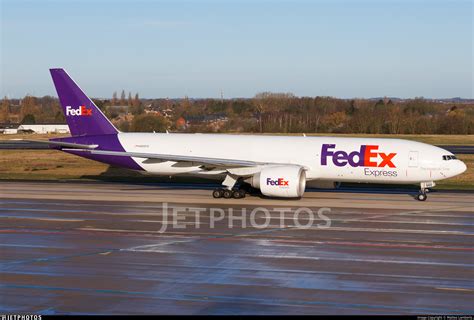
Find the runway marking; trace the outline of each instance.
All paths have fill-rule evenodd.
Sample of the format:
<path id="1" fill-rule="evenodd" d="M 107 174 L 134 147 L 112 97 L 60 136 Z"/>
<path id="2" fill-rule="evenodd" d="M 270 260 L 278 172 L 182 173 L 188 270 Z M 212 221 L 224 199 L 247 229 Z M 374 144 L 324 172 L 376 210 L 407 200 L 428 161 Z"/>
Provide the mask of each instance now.
<path id="1" fill-rule="evenodd" d="M 166 232 L 168 233 L 159 234 L 160 238 L 173 238 L 180 237 L 197 241 L 203 240 L 214 241 L 266 241 L 270 243 L 274 242 L 289 243 L 305 243 L 312 244 L 305 247 L 313 247 L 317 244 L 366 246 L 383 247 L 391 247 L 412 248 L 416 249 L 419 248 L 461 251 L 470 251 L 474 250 L 473 248 L 461 247 L 450 247 L 439 245 L 423 245 L 419 240 L 415 241 L 405 240 L 394 240 L 386 239 L 381 242 L 367 243 L 361 243 L 349 242 L 344 238 L 337 237 L 329 238 L 333 240 L 310 241 L 300 240 L 293 240 L 293 237 L 272 235 L 272 239 L 250 238 L 251 236 L 260 234 L 260 232 L 240 234 L 208 233 L 191 234 L 183 232 Z M 16 233 L 41 234 L 72 234 L 74 231 L 69 230 L 65 231 L 45 231 L 34 229 L 6 229 L 0 230 L 0 234 Z M 147 234 L 133 234 L 133 232 L 125 230 L 128 236 L 151 237 L 155 238 L 157 232 L 151 231 L 141 231 Z M 98 230 L 100 232 L 106 231 L 111 232 L 117 232 L 114 230 L 87 228 L 75 229 L 79 231 L 76 235 L 83 235 L 82 230 Z M 211 236 L 207 238 L 203 238 L 200 236 Z M 153 246 L 154 244 L 148 245 Z"/>
<path id="2" fill-rule="evenodd" d="M 62 218 L 53 218 L 37 217 L 33 217 L 13 216 L 0 216 L 0 219 L 18 219 L 33 220 L 46 221 L 65 222 L 83 222 L 86 220 L 82 219 Z"/>
<path id="3" fill-rule="evenodd" d="M 113 197 L 109 196 L 113 191 L 106 194 L 98 193 L 97 192 L 86 198 L 82 195 L 78 198 L 76 195 L 76 200 L 101 201 L 130 202 L 129 197 L 134 196 L 136 202 L 151 202 L 160 203 L 169 201 L 174 204 L 181 203 L 189 203 L 191 200 L 195 204 L 210 204 L 209 196 L 197 195 L 191 198 L 182 198 L 180 193 L 176 193 L 172 201 L 170 201 L 171 194 L 145 193 L 135 194 L 126 194 L 126 197 L 119 194 Z M 443 202 L 434 202 L 421 204 L 413 202 L 408 202 L 402 199 L 398 200 L 388 196 L 383 199 L 378 198 L 368 199 L 351 199 L 352 207 L 359 208 L 385 208 L 385 205 L 380 206 L 382 202 L 389 200 L 393 202 L 397 202 L 403 203 L 403 208 L 424 207 L 437 205 L 444 206 Z M 281 201 L 277 203 L 271 200 L 254 197 L 245 199 L 220 201 L 210 202 L 216 206 L 223 205 L 270 205 L 285 206 L 285 202 Z M 23 193 L 19 194 L 15 193 L 9 194 L 5 191 L 4 198 L 24 198 L 35 199 L 66 200 L 67 195 L 62 194 L 62 190 L 58 190 L 57 192 L 43 193 L 39 196 L 37 192 L 33 193 Z M 299 202 L 299 206 L 313 206 L 316 199 L 320 207 L 343 207 L 347 206 L 336 199 L 318 198 L 313 199 L 306 197 Z M 287 200 L 287 205 L 295 202 Z"/>
<path id="4" fill-rule="evenodd" d="M 276 284 L 271 283 L 274 280 L 278 281 L 279 277 L 271 277 L 275 274 L 261 274 L 260 270 L 253 274 L 248 273 L 246 274 L 239 273 L 238 279 L 234 279 L 233 273 L 229 273 L 230 269 L 225 269 L 225 273 L 221 273 L 217 280 L 212 282 L 215 285 L 243 287 L 241 286 L 253 286 L 255 280 L 270 280 L 270 283 L 259 283 L 259 288 L 274 289 L 277 287 L 281 289 L 308 289 L 314 291 L 318 290 L 327 291 L 336 291 L 346 293 L 358 292 L 369 293 L 387 293 L 391 294 L 400 293 L 407 293 L 399 287 L 407 286 L 430 290 L 430 292 L 424 292 L 423 295 L 432 294 L 431 290 L 433 287 L 431 283 L 421 282 L 403 282 L 395 284 L 381 285 L 376 281 L 369 282 L 371 286 L 353 286 L 353 282 L 364 284 L 367 280 L 360 280 L 350 281 L 340 286 L 335 287 L 330 283 L 338 281 L 328 274 L 317 274 L 309 286 L 301 283 L 306 277 L 306 275 L 302 275 L 290 283 Z M 196 271 L 190 278 L 188 274 L 180 274 L 175 277 L 162 277 L 169 272 L 165 270 L 160 270 L 152 276 L 145 276 L 141 274 L 135 275 L 128 275 L 126 280 L 135 281 L 150 281 L 168 284 L 181 285 L 200 285 L 208 283 L 206 277 L 202 278 L 201 271 Z M 84 276 L 80 273 L 65 272 L 61 273 L 43 272 L 4 272 L 6 282 L 18 275 L 33 275 L 47 277 Z M 120 275 L 110 275 L 107 273 L 99 274 L 96 276 L 105 276 L 109 280 L 124 277 Z M 95 275 L 89 274 L 85 276 L 92 279 Z"/>
<path id="5" fill-rule="evenodd" d="M 315 271 L 311 270 L 287 269 L 279 268 L 271 269 L 263 267 L 254 268 L 225 266 L 198 265 L 169 264 L 151 263 L 141 263 L 126 261 L 128 262 L 122 262 L 123 265 L 145 266 L 154 270 L 159 268 L 172 269 L 190 269 L 188 273 L 197 269 L 203 269 L 215 271 L 227 271 L 248 272 L 253 274 L 258 273 L 262 273 L 275 274 L 280 273 L 284 274 L 289 273 L 294 274 L 311 275 L 312 277 L 323 276 L 332 276 L 336 275 L 347 276 L 360 276 L 374 278 L 374 277 L 387 278 L 393 278 L 410 279 L 410 282 L 406 284 L 411 284 L 416 283 L 412 280 L 440 281 L 439 280 L 464 283 L 471 280 L 470 278 L 458 278 L 436 277 L 431 277 L 419 275 L 393 274 L 379 273 L 352 272 L 336 271 L 325 271 L 319 270 Z M 67 271 L 63 273 L 59 273 L 46 271 L 42 271 L 38 272 L 36 267 L 33 272 L 15 270 L 9 271 L 4 271 L 4 274 L 34 274 L 57 275 L 69 275 L 74 273 Z M 120 275 L 112 275 L 108 274 L 109 277 L 123 277 Z M 200 270 L 196 272 L 202 272 Z"/>
<path id="6" fill-rule="evenodd" d="M 0 208 L 0 211 L 38 211 L 61 212 L 82 213 L 97 214 L 133 216 L 136 215 L 143 215 L 162 216 L 162 211 L 152 212 L 138 212 L 134 211 L 130 212 L 99 212 L 96 210 L 85 210 L 47 209 L 25 208 Z M 471 207 L 459 206 L 438 209 L 416 210 L 383 214 L 379 214 L 376 216 L 385 217 L 392 216 L 417 214 L 421 217 L 435 217 L 458 218 L 472 218 L 472 215 L 457 215 L 453 213 L 448 215 L 436 215 L 431 213 L 440 211 L 444 211 L 452 209 L 467 209 Z M 76 204 L 65 201 L 58 203 L 43 202 L 9 201 L 0 201 L 0 203 L 23 204 L 46 205 L 65 207 L 63 206 L 79 206 L 83 208 L 85 204 Z M 160 210 L 162 209 L 161 204 L 154 206 L 126 205 L 100 204 L 91 202 L 89 206 L 106 207 L 117 207 L 136 210 L 137 209 L 149 209 Z M 337 208 L 331 212 L 331 215 L 342 215 L 346 214 L 355 215 L 361 215 L 365 217 L 361 218 L 355 218 L 351 220 L 366 219 L 370 219 L 370 217 L 366 217 L 368 213 L 357 211 L 337 211 Z M 180 210 L 193 209 L 190 207 L 168 204 L 169 209 L 176 209 Z M 242 213 L 243 208 L 229 207 L 224 207 L 223 210 L 233 210 L 234 213 Z M 208 217 L 207 212 L 203 212 L 202 217 Z M 180 214 L 187 215 L 194 215 L 191 213 L 186 213 L 180 212 Z M 387 210 L 380 208 L 373 208 L 370 210 Z M 280 213 L 276 210 L 268 210 L 272 213 Z M 244 208 L 249 211 L 257 206 L 255 206 L 248 208 Z M 290 208 L 293 212 L 297 207 L 293 208 Z M 289 212 L 284 215 L 293 214 Z M 401 209 L 392 209 L 396 211 Z M 319 207 L 311 207 L 315 209 Z"/>
<path id="7" fill-rule="evenodd" d="M 111 252 L 120 250 L 118 249 L 106 249 L 108 250 L 103 250 L 83 253 L 58 256 L 54 256 L 35 258 L 24 260 L 20 260 L 5 262 L 1 262 L 0 265 L 0 270 L 7 270 L 7 268 L 21 264 L 26 264 L 40 262 L 44 262 L 57 261 L 70 258 L 81 257 L 96 255 L 106 252 L 110 251 Z"/>
<path id="8" fill-rule="evenodd" d="M 426 234 L 433 234 L 454 235 L 473 236 L 474 234 L 473 232 L 454 231 L 442 230 L 426 230 L 404 229 L 396 229 L 374 228 L 338 227 L 332 226 L 328 228 L 324 228 L 310 227 L 305 229 L 299 228 L 293 228 L 290 230 L 299 231 L 311 230 L 326 231 L 340 231 L 363 232 L 371 232 L 375 233 L 379 232 L 394 233 L 403 233 Z"/>
<path id="9" fill-rule="evenodd" d="M 33 248 L 53 248 L 50 246 L 34 245 L 30 245 L 14 244 L 0 244 L 0 247 L 16 247 Z M 69 247 L 53 247 L 56 248 L 71 248 Z"/>
<path id="10" fill-rule="evenodd" d="M 441 290 L 455 291 L 468 292 L 473 292 L 474 290 L 466 288 L 458 288 L 442 287 L 436 287 L 436 289 Z"/>
<path id="11" fill-rule="evenodd" d="M 120 249 L 120 251 L 147 251 L 148 248 L 154 248 L 156 247 L 170 245 L 170 244 L 183 243 L 193 242 L 195 240 L 193 239 L 186 239 L 188 240 L 183 240 L 167 241 L 154 244 L 145 245 L 133 247 L 126 249 Z"/>
<path id="12" fill-rule="evenodd" d="M 315 241 L 293 240 L 273 240 L 269 239 L 268 242 L 295 243 L 321 244 L 337 245 L 348 246 L 356 246 L 379 247 L 386 247 L 403 248 L 426 249 L 456 250 L 461 251 L 474 251 L 474 248 L 470 247 L 471 248 L 463 247 L 450 247 L 438 245 L 433 246 L 425 245 L 398 244 L 380 243 L 366 243 L 362 242 L 358 243 L 354 242 L 334 241 Z"/>
<path id="13" fill-rule="evenodd" d="M 130 291 L 111 289 L 98 289 L 80 288 L 60 287 L 36 285 L 32 285 L 0 284 L 0 288 L 13 289 L 31 289 L 57 291 L 65 291 L 82 292 L 90 294 L 93 293 L 119 295 L 139 295 L 148 296 L 156 299 L 165 300 L 171 300 L 184 301 L 233 303 L 244 304 L 282 306 L 298 306 L 302 307 L 315 306 L 332 306 L 338 308 L 356 309 L 361 310 L 362 308 L 373 309 L 404 310 L 410 312 L 447 313 L 472 313 L 474 310 L 435 308 L 412 306 L 386 305 L 351 303 L 323 301 L 305 300 L 292 300 L 277 298 L 270 299 L 238 296 L 212 295 L 180 294 L 172 294 L 168 293 L 164 295 L 154 292 L 134 291 Z"/>
<path id="14" fill-rule="evenodd" d="M 138 230 L 116 229 L 111 229 L 91 228 L 76 228 L 76 230 L 92 231 L 105 232 L 129 233 L 145 233 L 152 234 L 163 235 L 163 233 L 160 233 L 158 229 L 157 231 L 151 230 Z M 210 235 L 215 236 L 213 235 L 229 236 L 229 234 L 223 233 L 212 233 L 198 232 L 200 233 L 195 233 L 191 234 L 194 236 L 205 235 Z M 188 232 L 182 232 L 174 231 L 171 233 L 176 234 L 190 235 L 189 234 Z"/>
<path id="15" fill-rule="evenodd" d="M 364 221 L 369 220 L 375 218 L 384 218 L 394 216 L 405 216 L 411 214 L 431 213 L 432 212 L 443 211 L 457 209 L 462 209 L 467 208 L 464 206 L 456 206 L 449 208 L 437 209 L 433 209 L 419 210 L 411 211 L 397 212 L 385 214 L 379 214 L 366 217 L 350 219 L 344 221 L 347 222 L 351 222 Z M 389 222 L 391 221 L 387 221 L 385 222 Z"/>
<path id="16" fill-rule="evenodd" d="M 134 222 L 153 223 L 157 223 L 169 225 L 174 223 L 172 221 L 154 220 L 133 220 L 127 219 L 124 221 L 130 222 Z M 210 225 L 210 223 L 203 222 L 199 221 L 198 222 L 194 221 L 188 221 L 180 220 L 179 223 L 179 225 Z"/>
<path id="17" fill-rule="evenodd" d="M 363 232 L 376 232 L 398 233 L 433 234 L 455 235 L 474 236 L 473 232 L 454 231 L 444 230 L 427 230 L 405 229 L 396 229 L 374 228 L 345 227 L 336 227 L 332 226 L 328 228 L 313 227 L 301 228 L 298 226 L 285 226 L 281 228 L 277 225 L 278 228 L 270 228 L 258 229 L 252 232 L 260 233 L 286 230 L 301 231 L 313 230 L 324 231 L 340 231 Z M 111 232 L 143 233 L 155 233 L 160 234 L 159 230 L 144 230 L 122 229 L 87 228 L 77 228 L 77 230 Z M 228 228 L 228 230 L 246 230 L 241 228 Z M 244 236 L 249 233 L 238 234 L 238 236 Z M 174 223 L 168 222 L 165 224 L 171 225 Z M 230 236 L 232 235 L 220 233 L 222 235 Z M 193 222 L 188 222 L 192 225 L 193 225 Z M 214 233 L 207 233 L 210 234 L 215 235 Z M 171 230 L 167 230 L 169 231 L 175 233 Z M 202 234 L 207 234 L 205 233 L 199 233 Z"/>
<path id="18" fill-rule="evenodd" d="M 464 226 L 474 226 L 474 223 L 464 222 L 466 223 L 460 223 L 438 222 L 395 220 L 371 220 L 374 218 L 382 217 L 401 216 L 406 213 L 384 214 L 366 217 L 365 218 L 343 219 L 336 219 L 330 217 L 333 213 L 327 215 L 333 222 L 341 222 L 345 223 L 350 222 L 357 222 L 362 221 L 372 223 L 383 223 L 406 224 L 441 225 Z M 146 215 L 146 216 L 163 217 L 163 215 L 156 213 L 118 213 L 98 212 L 86 211 L 64 210 L 64 212 L 69 212 L 86 213 L 96 215 L 130 216 L 130 217 Z M 180 223 L 200 225 L 208 225 L 211 223 L 203 222 L 202 220 L 210 219 L 212 216 L 205 214 L 200 214 L 198 222 L 190 220 L 181 222 Z M 167 219 L 163 220 L 129 219 L 124 218 L 124 221 L 134 222 L 155 223 L 162 223 L 171 224 Z M 52 220 L 57 219 L 71 221 L 82 221 L 91 220 L 98 221 L 106 219 L 99 219 L 86 217 L 88 218 L 77 220 L 79 219 L 65 218 L 43 218 Z M 40 217 L 22 216 L 0 215 L 0 218 L 5 218 L 24 219 L 28 218 L 33 219 L 40 219 Z M 294 217 L 283 217 L 270 215 L 270 220 L 277 219 L 281 221 L 290 221 L 294 220 Z M 193 213 L 179 213 L 179 216 L 194 218 L 196 217 Z M 257 214 L 254 219 L 261 219 L 266 218 L 265 214 Z M 298 221 L 309 221 L 310 218 L 298 217 Z M 45 210 L 38 210 L 41 211 L 55 212 L 57 211 Z M 272 227 L 276 225 L 271 225 L 268 227 Z M 24 211 L 29 211 L 27 210 L 18 209 Z M 2 209 L 6 211 L 10 209 Z M 316 221 L 320 221 L 320 219 L 316 219 Z"/>
<path id="19" fill-rule="evenodd" d="M 168 253 L 192 255 L 204 255 L 223 256 L 259 258 L 279 259 L 283 258 L 288 259 L 294 259 L 336 261 L 359 262 L 370 263 L 393 264 L 406 264 L 423 265 L 444 266 L 467 267 L 473 267 L 473 264 L 460 263 L 438 262 L 423 261 L 401 260 L 379 259 L 344 258 L 340 257 L 303 256 L 299 255 L 281 255 L 283 256 L 273 255 L 245 254 L 239 253 L 226 254 L 214 252 L 210 253 L 200 252 L 200 253 L 188 251 L 177 251 L 175 250 L 171 251 L 160 249 L 153 249 L 138 250 L 129 248 L 127 249 L 121 249 L 121 251 L 156 253 Z"/>
<path id="20" fill-rule="evenodd" d="M 0 211 L 23 211 L 42 212 L 51 212 L 76 213 L 88 213 L 89 211 L 80 210 L 76 210 L 56 209 L 47 209 L 29 208 L 0 208 Z"/>

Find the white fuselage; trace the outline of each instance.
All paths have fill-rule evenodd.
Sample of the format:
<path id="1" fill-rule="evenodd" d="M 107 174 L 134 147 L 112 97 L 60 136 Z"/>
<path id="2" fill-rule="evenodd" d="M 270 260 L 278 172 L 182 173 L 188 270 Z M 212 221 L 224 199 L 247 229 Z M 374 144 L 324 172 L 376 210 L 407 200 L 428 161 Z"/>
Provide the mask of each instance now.
<path id="1" fill-rule="evenodd" d="M 275 163 L 300 165 L 306 168 L 306 177 L 308 181 L 315 180 L 346 182 L 392 183 L 396 184 L 435 181 L 452 177 L 466 171 L 466 166 L 462 161 L 455 159 L 446 160 L 443 156 L 453 156 L 451 153 L 441 148 L 419 142 L 397 139 L 287 136 L 205 134 L 172 134 L 150 133 L 120 133 L 118 137 L 126 152 L 165 154 L 253 161 L 261 163 Z M 206 176 L 220 176 L 225 173 L 224 169 L 204 167 L 198 164 L 138 158 L 133 159 L 147 172 L 160 175 L 169 175 L 188 174 Z"/>

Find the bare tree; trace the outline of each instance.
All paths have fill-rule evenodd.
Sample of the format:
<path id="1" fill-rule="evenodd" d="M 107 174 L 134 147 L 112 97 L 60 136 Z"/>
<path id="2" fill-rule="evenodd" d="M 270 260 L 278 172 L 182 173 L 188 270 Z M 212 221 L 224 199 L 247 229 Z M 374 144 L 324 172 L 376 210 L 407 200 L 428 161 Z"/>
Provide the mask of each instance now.
<path id="1" fill-rule="evenodd" d="M 118 101 L 117 94 L 116 90 L 115 92 L 114 90 L 111 102 L 111 105 L 117 105 Z"/>
<path id="2" fill-rule="evenodd" d="M 140 94 L 136 93 L 134 99 L 132 103 L 134 107 L 138 107 L 140 106 L 140 102 L 139 95 Z"/>
<path id="3" fill-rule="evenodd" d="M 121 93 L 120 104 L 121 106 L 125 106 L 126 102 L 126 95 L 124 90 L 123 89 Z"/>
<path id="4" fill-rule="evenodd" d="M 4 123 L 7 122 L 8 122 L 9 116 L 9 109 L 10 103 L 7 97 L 5 96 L 2 101 L 2 103 L 0 107 L 0 122 Z"/>
<path id="5" fill-rule="evenodd" d="M 39 109 L 36 103 L 36 98 L 32 96 L 28 95 L 27 95 L 22 99 L 21 104 L 21 117 L 22 119 L 26 117 L 28 115 L 32 115 L 39 114 Z"/>
<path id="6" fill-rule="evenodd" d="M 128 94 L 128 107 L 131 107 L 132 105 L 132 96 L 130 91 Z"/>

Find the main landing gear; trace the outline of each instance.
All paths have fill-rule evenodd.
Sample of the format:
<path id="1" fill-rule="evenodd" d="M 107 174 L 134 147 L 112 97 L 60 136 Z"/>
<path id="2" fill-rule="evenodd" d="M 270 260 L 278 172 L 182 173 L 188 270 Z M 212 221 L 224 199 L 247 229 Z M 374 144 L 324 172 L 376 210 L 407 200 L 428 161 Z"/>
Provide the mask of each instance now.
<path id="1" fill-rule="evenodd" d="M 416 198 L 419 201 L 426 201 L 427 199 L 427 193 L 429 193 L 431 188 L 435 186 L 435 183 L 433 182 L 422 182 L 420 185 L 420 190 Z"/>
<path id="2" fill-rule="evenodd" d="M 214 198 L 227 198 L 225 199 L 233 198 L 238 199 L 245 198 L 246 194 L 245 190 L 241 189 L 232 190 L 226 189 L 218 188 L 214 190 L 213 190 L 212 194 Z"/>
<path id="3" fill-rule="evenodd" d="M 239 179 L 237 176 L 235 176 L 228 174 L 222 184 L 224 188 L 218 188 L 214 190 L 213 189 L 212 196 L 215 198 L 223 198 L 228 199 L 232 198 L 239 199 L 244 198 L 246 195 L 246 191 L 239 186 L 238 188 L 234 188 L 234 187 L 237 183 Z"/>

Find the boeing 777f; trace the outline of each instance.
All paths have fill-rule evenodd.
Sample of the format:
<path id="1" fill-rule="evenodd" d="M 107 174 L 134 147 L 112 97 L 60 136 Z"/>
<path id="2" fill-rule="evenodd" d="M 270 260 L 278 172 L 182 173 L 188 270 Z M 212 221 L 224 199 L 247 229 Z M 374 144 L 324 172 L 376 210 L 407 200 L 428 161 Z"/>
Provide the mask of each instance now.
<path id="1" fill-rule="evenodd" d="M 466 165 L 451 153 L 441 148 L 419 142 L 397 139 L 285 136 L 161 133 L 120 133 L 63 69 L 50 69 L 51 73 L 67 123 L 70 129 L 71 137 L 51 139 L 45 142 L 53 148 L 72 154 L 112 165 L 159 175 L 194 175 L 204 177 L 214 177 L 222 181 L 222 187 L 214 190 L 212 194 L 216 198 L 241 198 L 246 195 L 242 185 L 249 185 L 260 190 L 263 195 L 270 197 L 302 198 L 306 186 L 333 186 L 341 182 L 356 182 L 394 184 L 420 184 L 420 191 L 416 199 L 423 201 L 427 198 L 426 189 L 434 187 L 436 181 L 453 177 L 466 171 Z"/>

